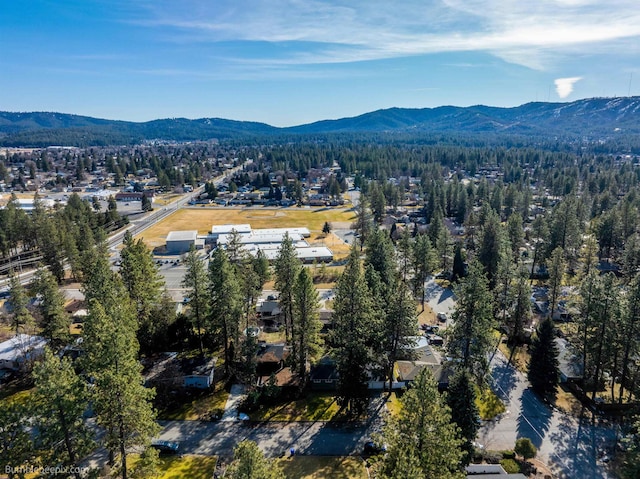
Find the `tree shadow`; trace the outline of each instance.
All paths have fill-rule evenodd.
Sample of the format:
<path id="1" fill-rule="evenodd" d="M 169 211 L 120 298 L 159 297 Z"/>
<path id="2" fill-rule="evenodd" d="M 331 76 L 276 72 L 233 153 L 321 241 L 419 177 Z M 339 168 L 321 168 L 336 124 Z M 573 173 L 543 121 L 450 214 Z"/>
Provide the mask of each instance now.
<path id="1" fill-rule="evenodd" d="M 446 288 L 442 290 L 438 299 L 438 303 L 441 303 L 445 301 L 454 296 L 453 290 L 449 288 Z"/>
<path id="2" fill-rule="evenodd" d="M 506 362 L 501 356 L 496 356 L 494 360 L 494 364 L 492 368 L 491 375 L 493 381 L 492 388 L 501 399 L 506 402 L 510 401 L 511 392 L 514 390 L 518 382 L 518 374 L 514 367 Z"/>
<path id="3" fill-rule="evenodd" d="M 599 425 L 594 417 L 583 410 L 579 417 L 575 418 L 563 415 L 559 417 L 559 424 L 556 431 L 549 436 L 554 450 L 550 455 L 550 461 L 553 465 L 555 474 L 560 477 L 575 477 L 576 471 L 584 479 L 599 479 L 614 476 L 609 472 L 609 467 L 602 459 L 610 453 L 615 440 L 615 431 L 605 425 Z"/>
<path id="4" fill-rule="evenodd" d="M 553 414 L 553 410 L 548 406 L 544 404 L 532 390 L 529 388 L 524 390 L 520 399 L 520 412 L 517 421 L 517 437 L 524 437 L 529 438 L 538 450 L 541 446 L 543 441 L 549 430 Z"/>

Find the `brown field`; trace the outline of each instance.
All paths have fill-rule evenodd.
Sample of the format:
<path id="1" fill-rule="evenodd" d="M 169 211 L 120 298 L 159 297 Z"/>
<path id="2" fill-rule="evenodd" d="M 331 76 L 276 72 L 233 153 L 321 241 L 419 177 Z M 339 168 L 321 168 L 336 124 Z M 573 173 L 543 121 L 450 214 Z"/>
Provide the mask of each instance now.
<path id="1" fill-rule="evenodd" d="M 325 237 L 321 232 L 325 222 L 337 222 L 342 225 L 349 224 L 354 220 L 354 214 L 351 210 L 322 208 L 316 209 L 266 209 L 244 208 L 240 209 L 232 208 L 191 208 L 179 210 L 162 221 L 148 229 L 140 235 L 150 248 L 164 245 L 167 234 L 171 231 L 182 230 L 197 230 L 199 234 L 205 234 L 209 232 L 212 225 L 233 224 L 250 224 L 252 228 L 306 227 L 311 231 L 311 236 L 308 240 L 311 245 L 320 245 L 329 247 L 337 257 L 348 255 L 349 246 L 338 237 L 332 233 Z"/>

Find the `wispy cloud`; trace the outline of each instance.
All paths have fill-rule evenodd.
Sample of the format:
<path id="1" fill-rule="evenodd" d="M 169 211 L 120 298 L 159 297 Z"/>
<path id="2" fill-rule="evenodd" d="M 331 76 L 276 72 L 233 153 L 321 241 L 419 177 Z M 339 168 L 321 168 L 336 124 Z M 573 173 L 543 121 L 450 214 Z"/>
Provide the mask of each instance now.
<path id="1" fill-rule="evenodd" d="M 563 99 L 569 96 L 573 91 L 575 83 L 581 80 L 583 77 L 572 77 L 568 78 L 557 78 L 554 82 L 558 96 Z"/>
<path id="2" fill-rule="evenodd" d="M 289 43 L 302 46 L 272 55 L 267 61 L 283 64 L 307 64 L 342 63 L 454 51 L 485 51 L 510 62 L 541 70 L 556 58 L 585 50 L 595 53 L 607 51 L 614 44 L 636 51 L 640 50 L 640 11 L 637 7 L 637 0 L 546 0 L 511 2 L 500 0 L 407 0 L 402 2 L 345 0 L 341 1 L 299 0 L 228 0 L 212 2 L 208 0 L 159 1 L 146 3 L 148 10 L 136 22 L 145 26 L 162 28 L 164 33 L 193 42 L 248 42 Z"/>

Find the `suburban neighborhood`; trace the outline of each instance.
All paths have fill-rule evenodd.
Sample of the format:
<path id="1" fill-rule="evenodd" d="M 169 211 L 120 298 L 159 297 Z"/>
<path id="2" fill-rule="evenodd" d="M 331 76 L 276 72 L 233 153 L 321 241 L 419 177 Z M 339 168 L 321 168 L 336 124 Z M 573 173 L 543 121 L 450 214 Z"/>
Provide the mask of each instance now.
<path id="1" fill-rule="evenodd" d="M 576 477 L 617 477 L 634 433 L 627 420 L 636 404 L 635 364 L 635 329 L 626 337 L 611 337 L 613 307 L 624 317 L 620 302 L 604 294 L 619 289 L 629 302 L 634 288 L 631 252 L 607 231 L 587 228 L 579 201 L 540 180 L 534 163 L 519 163 L 519 174 L 532 176 L 524 195 L 511 187 L 513 171 L 490 164 L 470 171 L 462 166 L 378 180 L 347 172 L 339 161 L 301 171 L 284 168 L 259 148 L 226 149 L 215 142 L 114 148 L 5 150 L 0 177 L 3 228 L 0 294 L 3 322 L 0 349 L 0 386 L 14 442 L 3 442 L 8 460 L 35 461 L 34 449 L 12 449 L 20 437 L 28 445 L 31 432 L 21 429 L 24 420 L 49 421 L 27 407 L 58 387 L 71 388 L 78 402 L 61 413 L 78 414 L 69 433 L 76 439 L 52 447 L 51 454 L 82 468 L 83 474 L 144 474 L 142 466 L 207 470 L 208 477 L 221 477 L 236 466 L 238 447 L 257 447 L 254 453 L 292 477 L 384 477 L 401 467 L 409 446 L 398 441 L 416 417 L 430 417 L 452 441 L 447 448 L 455 477 Z M 119 387 L 134 399 L 141 418 L 126 426 L 131 439 L 123 442 L 109 429 L 124 427 L 110 406 Z M 120 357 L 126 368 L 122 383 L 112 382 L 108 357 Z M 48 368 L 59 368 L 66 385 L 46 386 Z M 610 159 L 619 168 L 637 168 L 637 157 Z M 90 443 L 79 442 L 82 433 L 95 437 Z M 90 405 L 83 399 L 101 390 Z M 66 231 L 80 231 L 70 242 Z M 426 463 L 439 457 L 433 450 Z"/>

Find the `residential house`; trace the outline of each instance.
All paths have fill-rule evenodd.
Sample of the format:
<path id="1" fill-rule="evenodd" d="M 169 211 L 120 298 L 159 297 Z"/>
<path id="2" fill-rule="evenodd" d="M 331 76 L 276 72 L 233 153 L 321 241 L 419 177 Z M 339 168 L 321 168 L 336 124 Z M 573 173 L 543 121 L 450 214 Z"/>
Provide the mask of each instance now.
<path id="1" fill-rule="evenodd" d="M 32 362 L 44 354 L 44 347 L 46 344 L 46 340 L 39 336 L 33 336 L 26 334 L 19 334 L 8 340 L 0 343 L 0 369 L 8 369 L 14 371 L 19 371 L 23 370 Z"/>
<path id="2" fill-rule="evenodd" d="M 333 390 L 337 389 L 339 377 L 336 364 L 332 358 L 325 356 L 315 365 L 311 369 L 309 378 L 310 380 L 310 387 L 314 390 Z"/>
<path id="3" fill-rule="evenodd" d="M 405 385 L 413 381 L 424 368 L 429 368 L 438 384 L 438 389 L 442 391 L 447 389 L 449 384 L 449 379 L 452 374 L 452 370 L 442 360 L 440 356 L 432 347 L 426 337 L 418 336 L 413 338 L 415 342 L 412 347 L 407 347 L 401 354 L 401 359 L 396 362 L 396 381 Z"/>
<path id="4" fill-rule="evenodd" d="M 465 468 L 467 476 L 467 479 L 526 479 L 526 476 L 520 473 L 507 473 L 503 467 L 499 464 L 471 464 Z"/>
<path id="5" fill-rule="evenodd" d="M 584 371 L 582 360 L 567 340 L 563 338 L 556 338 L 554 340 L 558 350 L 558 358 L 560 378 L 560 382 L 564 383 L 577 381 L 583 378 L 583 369 Z"/>
<path id="6" fill-rule="evenodd" d="M 183 382 L 183 386 L 189 388 L 208 389 L 214 384 L 215 365 L 218 358 L 209 358 L 200 357 L 183 362 L 182 369 L 184 373 Z"/>
<path id="7" fill-rule="evenodd" d="M 272 374 L 275 375 L 277 386 L 286 386 L 291 385 L 295 382 L 295 378 L 290 368 L 285 366 L 285 362 L 290 353 L 289 347 L 282 343 L 267 343 L 261 342 L 256 356 L 257 362 L 256 371 L 258 378 L 257 382 L 259 386 L 266 384 L 269 380 Z"/>

